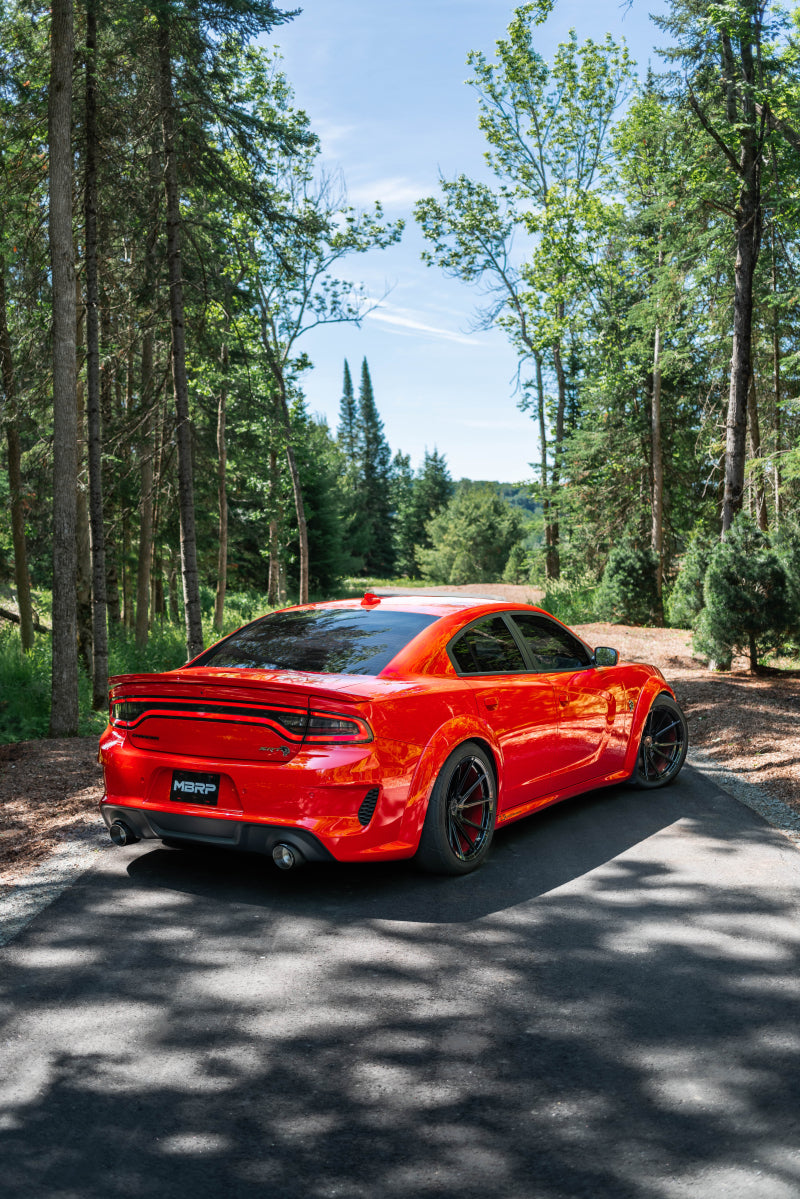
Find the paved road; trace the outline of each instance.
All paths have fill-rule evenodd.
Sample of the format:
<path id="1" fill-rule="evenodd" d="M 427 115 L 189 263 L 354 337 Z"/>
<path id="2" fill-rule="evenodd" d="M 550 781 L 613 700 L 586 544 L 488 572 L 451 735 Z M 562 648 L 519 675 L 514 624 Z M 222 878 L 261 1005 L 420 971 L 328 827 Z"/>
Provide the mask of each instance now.
<path id="1" fill-rule="evenodd" d="M 502 833 L 484 870 L 459 881 L 420 878 L 409 866 L 319 868 L 281 876 L 265 863 L 140 847 L 111 852 L 0 954 L 0 1189 L 5 1199 L 218 1199 L 522 1197 L 549 1199 L 796 1199 L 800 1194 L 800 853 L 789 841 L 692 770 L 670 789 L 645 796 L 622 788 L 561 806 Z"/>

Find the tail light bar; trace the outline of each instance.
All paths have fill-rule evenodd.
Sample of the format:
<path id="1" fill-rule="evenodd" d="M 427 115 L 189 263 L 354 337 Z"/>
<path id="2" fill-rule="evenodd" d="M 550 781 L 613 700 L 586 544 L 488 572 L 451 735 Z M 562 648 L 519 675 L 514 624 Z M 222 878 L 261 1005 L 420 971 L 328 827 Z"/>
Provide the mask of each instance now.
<path id="1" fill-rule="evenodd" d="M 147 716 L 174 718 L 184 717 L 222 721 L 228 723 L 253 723 L 270 725 L 285 739 L 296 743 L 333 744 L 363 744 L 373 741 L 372 730 L 365 720 L 352 715 L 325 711 L 276 707 L 262 708 L 214 702 L 194 702 L 151 699 L 115 699 L 110 702 L 110 723 L 122 731 L 133 730 Z"/>

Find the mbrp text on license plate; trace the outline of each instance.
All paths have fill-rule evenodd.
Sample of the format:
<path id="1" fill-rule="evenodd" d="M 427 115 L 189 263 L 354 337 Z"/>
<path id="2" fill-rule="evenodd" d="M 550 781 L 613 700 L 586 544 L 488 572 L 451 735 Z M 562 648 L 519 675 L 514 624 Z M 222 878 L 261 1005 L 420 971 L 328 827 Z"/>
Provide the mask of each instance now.
<path id="1" fill-rule="evenodd" d="M 170 792 L 170 799 L 177 802 L 201 804 L 215 806 L 219 799 L 220 774 L 182 771 L 173 771 Z"/>

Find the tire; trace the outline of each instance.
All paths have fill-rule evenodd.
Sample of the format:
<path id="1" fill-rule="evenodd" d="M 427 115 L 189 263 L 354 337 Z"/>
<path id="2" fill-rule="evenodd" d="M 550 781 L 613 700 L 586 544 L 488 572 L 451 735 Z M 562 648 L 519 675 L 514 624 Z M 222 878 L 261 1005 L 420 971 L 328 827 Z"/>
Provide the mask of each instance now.
<path id="1" fill-rule="evenodd" d="M 431 874 L 464 875 L 479 867 L 487 855 L 494 832 L 497 802 L 497 788 L 492 764 L 486 752 L 475 742 L 467 741 L 458 746 L 446 760 L 432 789 L 416 859 L 418 866 Z"/>
<path id="2" fill-rule="evenodd" d="M 688 747 L 688 728 L 686 719 L 679 705 L 669 695 L 661 694 L 654 700 L 644 724 L 635 768 L 630 782 L 640 789 L 652 789 L 667 785 L 675 779 L 684 764 Z"/>

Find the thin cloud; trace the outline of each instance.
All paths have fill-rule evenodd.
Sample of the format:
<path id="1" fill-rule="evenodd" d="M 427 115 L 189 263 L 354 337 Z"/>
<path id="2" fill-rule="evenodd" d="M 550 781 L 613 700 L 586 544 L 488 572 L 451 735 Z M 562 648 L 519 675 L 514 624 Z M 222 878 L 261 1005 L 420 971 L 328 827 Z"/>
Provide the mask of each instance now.
<path id="1" fill-rule="evenodd" d="M 375 320 L 393 327 L 397 332 L 418 333 L 459 344 L 473 346 L 480 344 L 479 339 L 456 331 L 441 328 L 427 323 L 418 319 L 416 315 L 408 310 L 394 308 L 384 305 L 380 305 L 367 314 L 368 319 Z"/>
<path id="2" fill-rule="evenodd" d="M 323 118 L 314 120 L 312 124 L 313 130 L 319 137 L 323 153 L 326 158 L 333 157 L 339 150 L 342 144 L 347 142 L 357 130 L 357 126 L 353 124 L 336 123 Z"/>
<path id="3" fill-rule="evenodd" d="M 378 200 L 385 208 L 406 208 L 433 190 L 430 184 L 415 183 L 404 176 L 381 178 L 348 189 L 349 197 L 354 204 L 371 204 Z"/>

